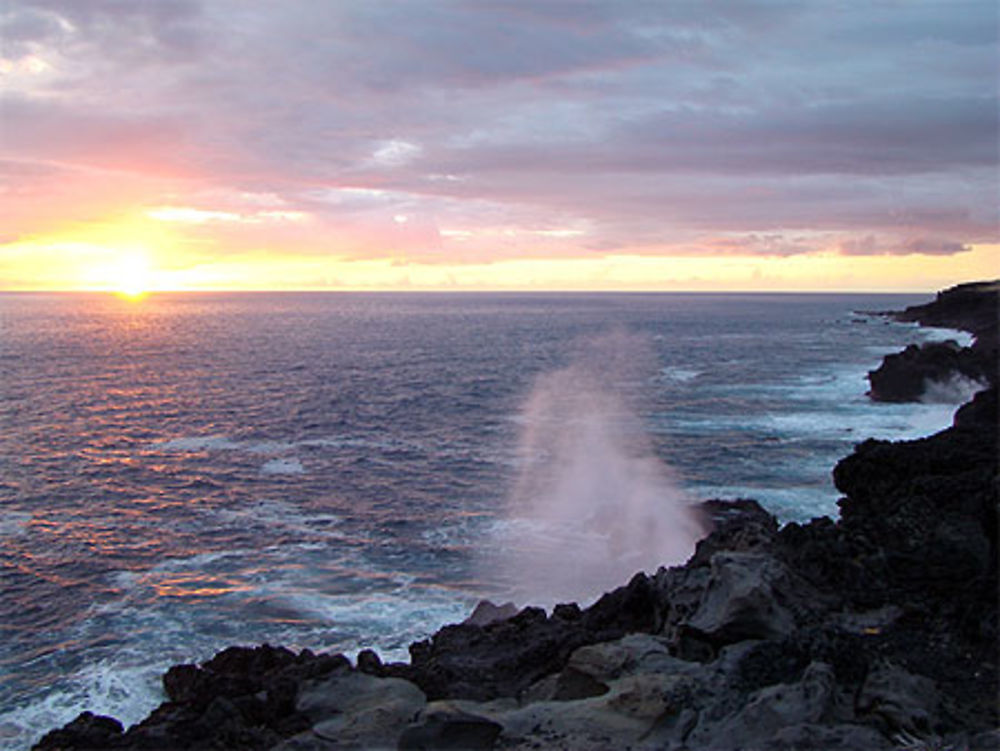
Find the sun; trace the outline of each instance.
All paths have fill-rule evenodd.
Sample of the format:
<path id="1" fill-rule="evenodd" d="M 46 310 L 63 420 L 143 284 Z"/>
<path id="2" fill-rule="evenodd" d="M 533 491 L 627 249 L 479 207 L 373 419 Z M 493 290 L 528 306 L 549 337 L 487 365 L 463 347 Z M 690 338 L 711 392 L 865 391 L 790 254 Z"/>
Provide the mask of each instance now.
<path id="1" fill-rule="evenodd" d="M 121 297 L 128 300 L 137 301 L 149 294 L 152 280 L 152 272 L 148 259 L 143 255 L 131 255 L 121 259 L 113 273 L 113 283 L 114 291 Z"/>
<path id="2" fill-rule="evenodd" d="M 96 286 L 112 292 L 122 299 L 137 301 L 147 296 L 154 288 L 154 272 L 147 254 L 138 252 L 118 254 L 115 258 L 92 268 L 89 275 Z"/>

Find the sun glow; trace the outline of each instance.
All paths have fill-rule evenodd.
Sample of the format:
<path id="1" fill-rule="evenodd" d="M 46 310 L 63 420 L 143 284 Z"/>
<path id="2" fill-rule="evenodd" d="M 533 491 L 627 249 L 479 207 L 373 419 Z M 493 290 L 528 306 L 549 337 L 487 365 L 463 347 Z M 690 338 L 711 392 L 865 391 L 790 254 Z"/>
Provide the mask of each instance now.
<path id="1" fill-rule="evenodd" d="M 134 301 L 141 299 L 148 294 L 152 285 L 152 274 L 148 259 L 144 256 L 132 256 L 124 258 L 113 272 L 115 293 L 121 297 Z"/>
<path id="2" fill-rule="evenodd" d="M 84 272 L 84 283 L 86 287 L 93 290 L 113 292 L 120 297 L 130 300 L 139 300 L 157 287 L 154 270 L 148 254 L 141 250 L 127 250 L 103 249 L 102 259 L 91 266 Z"/>

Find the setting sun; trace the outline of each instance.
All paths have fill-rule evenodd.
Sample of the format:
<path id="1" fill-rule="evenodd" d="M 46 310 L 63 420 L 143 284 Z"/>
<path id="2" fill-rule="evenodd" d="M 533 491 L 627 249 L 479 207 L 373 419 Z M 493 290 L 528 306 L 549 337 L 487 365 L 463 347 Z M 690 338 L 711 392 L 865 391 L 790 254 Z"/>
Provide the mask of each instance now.
<path id="1" fill-rule="evenodd" d="M 127 299 L 134 300 L 142 298 L 150 291 L 151 283 L 151 271 L 148 259 L 142 256 L 128 256 L 123 258 L 116 269 L 110 269 L 114 290 L 118 295 Z"/>
<path id="2" fill-rule="evenodd" d="M 134 299 L 140 298 L 156 287 L 154 270 L 148 254 L 139 250 L 119 250 L 111 248 L 98 248 L 94 254 L 94 262 L 81 273 L 82 286 L 91 290 L 113 292 L 125 298 Z"/>

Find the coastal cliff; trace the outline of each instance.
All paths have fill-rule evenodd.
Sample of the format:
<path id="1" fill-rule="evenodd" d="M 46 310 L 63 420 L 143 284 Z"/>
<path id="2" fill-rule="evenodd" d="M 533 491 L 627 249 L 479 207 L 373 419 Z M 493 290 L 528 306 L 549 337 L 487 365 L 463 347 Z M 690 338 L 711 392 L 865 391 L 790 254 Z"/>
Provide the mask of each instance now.
<path id="1" fill-rule="evenodd" d="M 905 320 L 972 331 L 977 341 L 968 354 L 990 385 L 956 413 L 952 427 L 927 438 L 906 442 L 864 441 L 833 470 L 841 494 L 840 519 L 782 526 L 753 500 L 707 501 L 700 508 L 712 530 L 686 565 L 639 575 L 587 608 L 565 603 L 549 613 L 531 606 L 515 614 L 484 605 L 470 622 L 442 627 L 432 638 L 410 645 L 410 662 L 385 664 L 367 649 L 352 664 L 346 657 L 269 647 L 230 647 L 202 665 L 176 665 L 163 676 L 167 700 L 142 722 L 125 732 L 118 721 L 86 713 L 40 740 L 36 749 L 276 749 L 294 751 L 346 748 L 783 749 L 997 748 L 997 509 L 996 282 L 948 289 L 932 303 L 899 313 Z"/>
<path id="2" fill-rule="evenodd" d="M 955 341 L 935 342 L 909 346 L 902 352 L 886 356 L 879 368 L 869 373 L 871 387 L 870 396 L 877 401 L 902 402 L 933 398 L 936 392 L 951 392 L 964 386 L 968 390 L 998 385 L 998 311 L 1000 307 L 1000 280 L 959 285 L 939 293 L 932 303 L 908 307 L 905 311 L 890 314 L 897 320 L 927 326 L 966 330 L 976 336 L 971 347 L 960 347 Z"/>

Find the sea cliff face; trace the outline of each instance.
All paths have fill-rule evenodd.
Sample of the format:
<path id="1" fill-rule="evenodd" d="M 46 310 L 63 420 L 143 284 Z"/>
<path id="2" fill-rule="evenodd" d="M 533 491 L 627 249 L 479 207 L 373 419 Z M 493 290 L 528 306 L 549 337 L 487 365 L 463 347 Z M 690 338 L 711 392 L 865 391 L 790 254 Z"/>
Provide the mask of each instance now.
<path id="1" fill-rule="evenodd" d="M 986 365 L 992 350 L 993 385 L 958 411 L 952 427 L 928 438 L 903 442 L 866 441 L 835 467 L 834 478 L 842 497 L 840 519 L 782 526 L 753 500 L 707 501 L 700 510 L 712 529 L 686 565 L 635 577 L 591 606 L 559 605 L 550 613 L 529 607 L 515 613 L 483 606 L 470 622 L 443 627 L 432 638 L 411 645 L 409 662 L 384 664 L 371 650 L 360 653 L 354 666 L 342 655 L 318 655 L 270 647 L 230 647 L 202 665 L 176 665 L 163 678 L 168 701 L 125 733 L 118 721 L 86 714 L 40 740 L 37 749 L 335 749 L 340 748 L 789 749 L 996 748 L 1000 739 L 997 729 L 997 478 L 996 285 L 966 285 L 943 293 L 912 320 L 973 331 Z"/>

